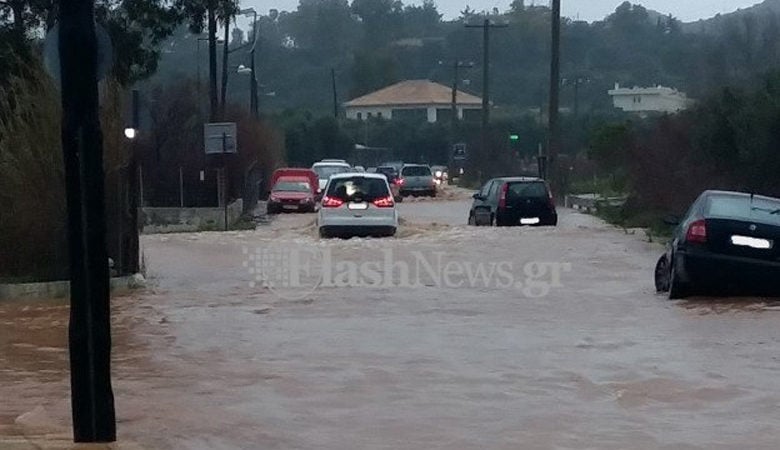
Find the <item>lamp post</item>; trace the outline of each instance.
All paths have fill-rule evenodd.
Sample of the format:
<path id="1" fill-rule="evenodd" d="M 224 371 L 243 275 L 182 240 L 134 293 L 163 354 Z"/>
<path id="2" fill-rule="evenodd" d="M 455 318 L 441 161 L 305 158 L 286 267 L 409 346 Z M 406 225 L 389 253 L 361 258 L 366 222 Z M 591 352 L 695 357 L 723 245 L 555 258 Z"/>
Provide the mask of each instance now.
<path id="1" fill-rule="evenodd" d="M 197 44 L 196 59 L 197 73 L 196 90 L 197 88 L 198 97 L 200 97 L 201 89 L 201 59 L 200 54 L 201 42 L 210 40 L 208 37 L 197 37 Z M 221 39 L 217 39 L 217 45 L 223 42 Z"/>
<path id="2" fill-rule="evenodd" d="M 561 84 L 564 86 L 572 85 L 574 89 L 574 114 L 575 118 L 579 117 L 579 89 L 581 85 L 586 84 L 591 82 L 590 78 L 584 77 L 577 77 L 573 79 L 563 79 Z"/>
<path id="3" fill-rule="evenodd" d="M 474 68 L 474 63 L 470 61 L 468 62 L 460 61 L 456 59 L 452 64 L 453 68 L 453 76 L 451 100 L 452 119 L 452 128 L 453 134 L 458 120 L 457 97 L 459 78 L 459 68 Z M 439 60 L 439 65 L 443 65 L 446 63 Z"/>
<path id="4" fill-rule="evenodd" d="M 259 116 L 258 109 L 258 102 L 257 83 L 255 63 L 255 54 L 257 39 L 257 11 L 253 8 L 241 9 L 239 13 L 246 17 L 253 16 L 253 25 L 252 44 L 250 52 L 250 65 L 249 70 L 251 71 L 250 82 L 250 111 L 254 119 Z"/>

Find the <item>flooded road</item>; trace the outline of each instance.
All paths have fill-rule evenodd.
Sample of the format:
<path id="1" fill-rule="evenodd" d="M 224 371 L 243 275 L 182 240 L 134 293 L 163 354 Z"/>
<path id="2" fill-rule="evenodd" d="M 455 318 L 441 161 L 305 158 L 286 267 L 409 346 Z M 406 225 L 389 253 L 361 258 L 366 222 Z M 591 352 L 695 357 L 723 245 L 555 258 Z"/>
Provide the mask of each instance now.
<path id="1" fill-rule="evenodd" d="M 771 301 L 759 299 L 698 299 L 673 303 L 654 293 L 652 273 L 661 250 L 641 233 L 627 234 L 586 215 L 562 209 L 559 228 L 467 228 L 468 200 L 406 201 L 400 207 L 404 225 L 395 239 L 318 240 L 312 215 L 284 215 L 255 231 L 144 236 L 143 244 L 150 285 L 146 290 L 114 299 L 114 378 L 120 440 L 136 442 L 147 448 L 182 449 L 777 449 L 780 438 L 780 355 L 780 312 Z M 54 427 L 67 427 L 69 420 L 66 341 L 67 307 L 50 302 L 0 303 L 0 434 L 24 433 L 24 424 L 13 423 L 19 415 L 34 411 Z M 448 277 L 431 270 L 405 284 L 403 274 L 368 287 L 336 282 L 350 264 L 300 298 L 258 284 L 246 261 L 256 248 L 310 248 L 356 266 L 390 257 L 395 265 L 444 262 Z M 511 286 L 462 272 L 502 263 Z"/>

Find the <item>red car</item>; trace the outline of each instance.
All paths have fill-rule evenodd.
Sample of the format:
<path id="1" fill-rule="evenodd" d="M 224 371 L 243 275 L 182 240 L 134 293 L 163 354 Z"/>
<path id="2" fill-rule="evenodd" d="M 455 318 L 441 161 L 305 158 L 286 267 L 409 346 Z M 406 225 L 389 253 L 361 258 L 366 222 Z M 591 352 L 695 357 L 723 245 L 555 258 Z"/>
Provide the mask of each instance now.
<path id="1" fill-rule="evenodd" d="M 308 168 L 280 168 L 275 170 L 271 178 L 270 186 L 275 186 L 281 177 L 289 177 L 302 178 L 307 179 L 315 196 L 319 194 L 318 190 L 319 178 L 316 172 Z"/>
<path id="2" fill-rule="evenodd" d="M 314 212 L 316 203 L 315 196 L 310 180 L 306 177 L 282 176 L 277 179 L 272 189 L 267 202 L 267 214 L 276 214 L 287 211 L 304 212 Z"/>

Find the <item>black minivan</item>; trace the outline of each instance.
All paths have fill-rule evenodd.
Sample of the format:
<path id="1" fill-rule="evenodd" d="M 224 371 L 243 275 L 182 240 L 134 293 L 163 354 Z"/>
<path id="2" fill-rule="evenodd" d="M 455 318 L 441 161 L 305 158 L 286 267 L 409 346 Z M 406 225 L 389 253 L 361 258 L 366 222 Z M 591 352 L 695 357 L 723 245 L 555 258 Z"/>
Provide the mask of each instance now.
<path id="1" fill-rule="evenodd" d="M 468 221 L 469 225 L 484 226 L 513 226 L 518 225 L 541 226 L 557 226 L 557 213 L 552 194 L 548 185 L 544 180 L 538 178 L 522 177 L 503 177 L 489 180 L 480 191 L 473 195 L 474 200 L 470 210 Z"/>

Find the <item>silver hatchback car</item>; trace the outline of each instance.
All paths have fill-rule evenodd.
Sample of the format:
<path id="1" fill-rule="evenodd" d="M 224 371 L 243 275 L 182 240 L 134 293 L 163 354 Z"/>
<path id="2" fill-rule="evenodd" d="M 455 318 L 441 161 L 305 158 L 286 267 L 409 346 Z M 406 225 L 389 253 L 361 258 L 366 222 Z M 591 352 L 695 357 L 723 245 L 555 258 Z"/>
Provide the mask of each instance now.
<path id="1" fill-rule="evenodd" d="M 324 191 L 318 216 L 318 227 L 320 236 L 324 238 L 333 237 L 376 236 L 391 236 L 395 234 L 398 226 L 398 214 L 393 196 L 385 176 L 380 174 L 362 173 L 346 173 L 331 176 Z"/>

